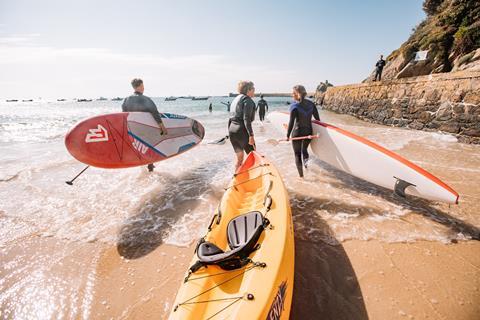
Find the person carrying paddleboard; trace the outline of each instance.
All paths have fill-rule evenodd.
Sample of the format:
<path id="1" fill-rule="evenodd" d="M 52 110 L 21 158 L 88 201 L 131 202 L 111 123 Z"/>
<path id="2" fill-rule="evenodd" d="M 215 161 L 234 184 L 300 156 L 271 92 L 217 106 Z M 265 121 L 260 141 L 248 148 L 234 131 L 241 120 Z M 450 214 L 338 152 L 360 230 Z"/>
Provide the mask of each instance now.
<path id="1" fill-rule="evenodd" d="M 260 95 L 260 99 L 257 104 L 258 114 L 259 112 L 259 117 L 260 121 L 264 122 L 265 115 L 268 110 L 268 106 L 267 102 L 263 99 L 263 95 Z"/>
<path id="2" fill-rule="evenodd" d="M 312 135 L 313 131 L 311 121 L 313 116 L 316 120 L 320 120 L 318 110 L 313 102 L 305 98 L 307 94 L 305 87 L 301 85 L 297 85 L 293 87 L 292 96 L 295 101 L 290 107 L 290 118 L 287 133 L 287 140 L 289 140 L 290 136 L 297 137 Z M 308 149 L 311 139 L 303 139 L 301 140 L 292 140 L 292 145 L 294 152 L 296 166 L 300 177 L 303 177 L 303 166 L 307 167 L 307 162 L 309 158 Z M 302 161 L 302 155 L 303 157 L 303 164 Z"/>
<path id="3" fill-rule="evenodd" d="M 122 106 L 122 112 L 147 112 L 151 113 L 153 117 L 157 122 L 160 128 L 161 135 L 166 135 L 167 131 L 164 125 L 160 114 L 155 104 L 152 99 L 144 95 L 144 88 L 143 79 L 136 78 L 131 81 L 131 84 L 134 90 L 134 94 L 124 99 Z M 154 164 L 149 164 L 147 169 L 151 172 L 154 168 Z"/>
<path id="4" fill-rule="evenodd" d="M 233 100 L 231 106 L 235 114 L 229 121 L 228 128 L 230 141 L 237 156 L 237 161 L 235 171 L 241 166 L 244 156 L 244 152 L 247 154 L 256 149 L 255 146 L 254 133 L 252 127 L 252 123 L 255 117 L 255 104 L 252 98 L 254 97 L 255 91 L 254 83 L 250 81 L 242 81 L 238 83 L 238 91 L 239 95 Z"/>

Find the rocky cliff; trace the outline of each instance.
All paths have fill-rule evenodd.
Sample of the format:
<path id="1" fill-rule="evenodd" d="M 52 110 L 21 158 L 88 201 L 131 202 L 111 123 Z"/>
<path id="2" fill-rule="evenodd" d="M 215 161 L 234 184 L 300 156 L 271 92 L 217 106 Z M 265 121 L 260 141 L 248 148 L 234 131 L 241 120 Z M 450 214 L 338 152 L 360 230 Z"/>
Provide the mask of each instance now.
<path id="1" fill-rule="evenodd" d="M 474 143 L 480 144 L 480 71 L 460 71 L 407 78 L 334 87 L 330 87 L 325 93 L 317 92 L 316 97 L 319 104 L 323 104 L 323 108 L 335 112 L 352 115 L 365 120 L 387 125 L 407 127 L 420 130 L 439 130 L 456 135 L 461 142 Z"/>
<path id="2" fill-rule="evenodd" d="M 427 15 L 426 19 L 413 29 L 409 39 L 387 57 L 387 63 L 384 69 L 382 78 L 386 80 L 462 70 L 480 70 L 480 0 L 424 0 L 423 8 Z M 428 51 L 426 59 L 419 61 L 415 59 L 417 51 Z M 371 81 L 373 74 L 364 81 Z"/>

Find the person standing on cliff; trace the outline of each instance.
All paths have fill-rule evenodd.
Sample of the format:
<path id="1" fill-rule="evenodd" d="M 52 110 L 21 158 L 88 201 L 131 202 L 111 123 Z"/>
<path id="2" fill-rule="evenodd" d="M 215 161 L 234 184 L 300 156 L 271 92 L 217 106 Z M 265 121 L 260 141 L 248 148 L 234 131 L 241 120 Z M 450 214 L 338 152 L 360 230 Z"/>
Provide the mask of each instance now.
<path id="1" fill-rule="evenodd" d="M 258 114 L 259 112 L 259 117 L 260 121 L 264 122 L 265 115 L 268 110 L 268 105 L 263 95 L 260 95 L 260 99 L 257 104 Z"/>
<path id="2" fill-rule="evenodd" d="M 386 63 L 384 59 L 383 60 L 383 55 L 380 55 L 380 59 L 377 62 L 375 66 L 376 66 L 375 77 L 373 81 L 377 81 L 377 77 L 379 82 L 380 80 L 381 82 L 381 77 L 383 69 Z"/>
<path id="3" fill-rule="evenodd" d="M 131 84 L 134 90 L 134 94 L 128 97 L 123 101 L 122 108 L 122 112 L 146 112 L 150 113 L 159 126 L 161 136 L 167 134 L 167 130 L 163 124 L 162 117 L 152 99 L 144 95 L 144 88 L 143 79 L 136 78 L 131 81 Z M 149 172 L 153 171 L 154 167 L 153 162 L 147 166 Z"/>

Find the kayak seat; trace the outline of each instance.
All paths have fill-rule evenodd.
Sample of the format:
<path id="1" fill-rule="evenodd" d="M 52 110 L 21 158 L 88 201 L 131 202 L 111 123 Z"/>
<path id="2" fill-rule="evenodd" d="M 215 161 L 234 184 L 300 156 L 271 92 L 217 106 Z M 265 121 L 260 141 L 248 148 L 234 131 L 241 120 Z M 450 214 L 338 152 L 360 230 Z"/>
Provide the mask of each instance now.
<path id="1" fill-rule="evenodd" d="M 225 252 L 213 243 L 201 239 L 197 247 L 197 255 L 201 266 L 208 265 L 218 265 L 226 270 L 236 269 L 248 263 L 248 257 L 252 252 L 256 250 L 258 240 L 263 231 L 269 223 L 267 219 L 258 211 L 253 211 L 234 218 L 228 223 L 227 230 L 227 241 L 231 250 Z"/>

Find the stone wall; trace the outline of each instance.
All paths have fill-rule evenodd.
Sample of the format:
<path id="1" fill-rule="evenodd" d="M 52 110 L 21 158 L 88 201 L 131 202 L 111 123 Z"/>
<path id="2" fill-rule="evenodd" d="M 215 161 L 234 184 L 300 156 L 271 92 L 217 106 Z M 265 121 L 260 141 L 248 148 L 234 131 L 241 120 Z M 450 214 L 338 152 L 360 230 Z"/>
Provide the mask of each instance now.
<path id="1" fill-rule="evenodd" d="M 381 124 L 406 127 L 419 130 L 438 130 L 456 135 L 461 142 L 480 144 L 480 71 L 462 71 L 460 72 L 439 74 L 394 80 L 334 87 L 330 87 L 324 94 L 316 93 L 315 98 L 318 104 L 323 104 L 323 108 L 334 112 L 352 115 L 359 118 Z"/>

